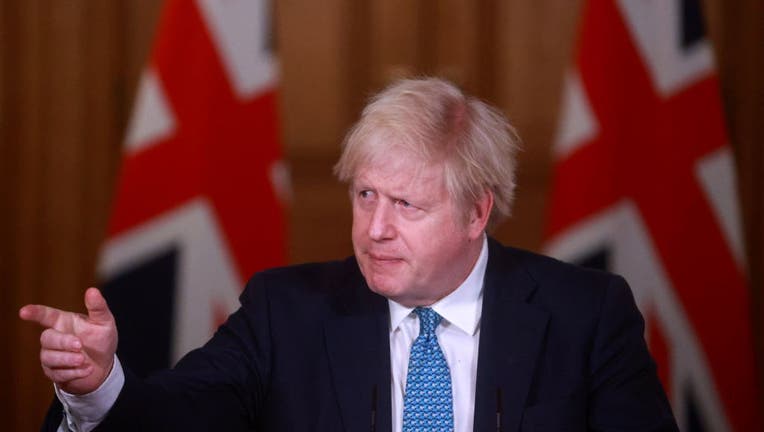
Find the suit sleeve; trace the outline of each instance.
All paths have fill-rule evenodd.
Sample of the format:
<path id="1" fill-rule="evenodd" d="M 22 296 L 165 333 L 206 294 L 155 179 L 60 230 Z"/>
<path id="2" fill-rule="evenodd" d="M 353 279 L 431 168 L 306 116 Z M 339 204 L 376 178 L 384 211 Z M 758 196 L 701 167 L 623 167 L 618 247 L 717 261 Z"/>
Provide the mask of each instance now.
<path id="1" fill-rule="evenodd" d="M 651 357 L 644 339 L 644 321 L 635 303 L 630 289 L 622 277 L 611 277 L 610 285 L 605 289 L 590 359 L 590 391 L 588 415 L 590 428 L 597 431 L 678 431 L 665 393 L 657 376 L 655 363 Z"/>
<path id="2" fill-rule="evenodd" d="M 240 298 L 241 306 L 217 331 L 211 340 L 202 347 L 189 353 L 179 361 L 175 368 L 155 375 L 147 379 L 138 378 L 125 368 L 125 384 L 111 411 L 96 430 L 101 431 L 119 431 L 126 430 L 160 431 L 254 430 L 257 421 L 258 411 L 267 393 L 270 364 L 270 337 L 268 300 L 263 275 L 258 275 L 250 281 Z"/>

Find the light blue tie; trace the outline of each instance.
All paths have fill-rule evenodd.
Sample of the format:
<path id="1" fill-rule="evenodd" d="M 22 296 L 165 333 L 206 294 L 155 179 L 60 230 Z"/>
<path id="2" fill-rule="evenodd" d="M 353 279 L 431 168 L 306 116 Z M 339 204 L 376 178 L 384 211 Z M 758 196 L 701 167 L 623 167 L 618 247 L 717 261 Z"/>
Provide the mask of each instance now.
<path id="1" fill-rule="evenodd" d="M 419 317 L 421 331 L 411 347 L 404 400 L 403 423 L 403 432 L 452 432 L 454 428 L 453 423 L 453 409 L 451 379 L 449 369 L 436 337 L 435 330 L 442 319 L 436 312 L 429 308 L 417 307 L 414 311 Z"/>

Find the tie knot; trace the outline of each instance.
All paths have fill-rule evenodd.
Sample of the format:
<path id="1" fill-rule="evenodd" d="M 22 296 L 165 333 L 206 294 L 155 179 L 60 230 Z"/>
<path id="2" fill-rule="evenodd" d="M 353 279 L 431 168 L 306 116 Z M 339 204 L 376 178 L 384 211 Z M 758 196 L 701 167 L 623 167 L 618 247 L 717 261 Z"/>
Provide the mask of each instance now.
<path id="1" fill-rule="evenodd" d="M 418 315 L 420 322 L 420 334 L 434 334 L 436 328 L 441 320 L 441 316 L 434 311 L 433 309 L 429 308 L 418 307 L 413 310 Z"/>

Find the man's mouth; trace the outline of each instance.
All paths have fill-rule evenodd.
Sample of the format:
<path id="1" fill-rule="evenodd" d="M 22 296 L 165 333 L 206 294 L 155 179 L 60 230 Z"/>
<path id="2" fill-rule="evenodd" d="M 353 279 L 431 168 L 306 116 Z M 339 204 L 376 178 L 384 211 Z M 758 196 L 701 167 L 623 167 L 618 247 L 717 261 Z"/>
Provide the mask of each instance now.
<path id="1" fill-rule="evenodd" d="M 403 260 L 400 257 L 392 255 L 375 253 L 367 253 L 367 254 L 373 261 L 378 262 L 394 262 Z"/>

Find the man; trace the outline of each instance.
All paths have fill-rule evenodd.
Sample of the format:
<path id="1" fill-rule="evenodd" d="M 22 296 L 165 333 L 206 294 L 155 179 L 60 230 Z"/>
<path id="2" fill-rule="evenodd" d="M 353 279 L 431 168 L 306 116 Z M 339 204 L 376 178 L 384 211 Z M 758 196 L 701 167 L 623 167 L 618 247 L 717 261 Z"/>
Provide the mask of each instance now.
<path id="1" fill-rule="evenodd" d="M 241 296 L 241 306 L 205 346 L 186 355 L 174 369 L 143 380 L 134 376 L 116 359 L 117 331 L 107 305 L 95 288 L 85 292 L 88 317 L 33 304 L 20 309 L 21 318 L 43 324 L 41 360 L 44 372 L 54 383 L 66 415 L 60 428 L 115 430 L 223 430 L 416 431 L 617 430 L 642 431 L 677 430 L 643 338 L 643 321 L 622 277 L 582 269 L 499 244 L 484 234 L 509 214 L 514 188 L 516 133 L 500 113 L 441 79 L 399 81 L 373 99 L 345 140 L 342 156 L 335 169 L 340 180 L 348 182 L 352 203 L 354 256 L 343 261 L 273 269 L 253 276 Z"/>

